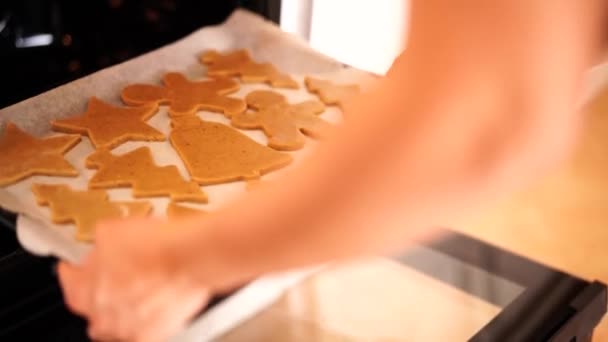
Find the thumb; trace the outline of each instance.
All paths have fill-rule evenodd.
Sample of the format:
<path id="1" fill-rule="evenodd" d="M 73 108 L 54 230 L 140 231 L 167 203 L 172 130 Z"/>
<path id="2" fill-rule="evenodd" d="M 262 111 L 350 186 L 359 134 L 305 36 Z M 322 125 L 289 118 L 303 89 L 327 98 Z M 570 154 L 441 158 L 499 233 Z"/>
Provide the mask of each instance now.
<path id="1" fill-rule="evenodd" d="M 74 312 L 85 316 L 90 310 L 91 291 L 89 279 L 85 276 L 83 271 L 77 267 L 62 261 L 58 266 L 58 275 L 60 284 L 62 288 L 64 299 L 68 307 Z"/>

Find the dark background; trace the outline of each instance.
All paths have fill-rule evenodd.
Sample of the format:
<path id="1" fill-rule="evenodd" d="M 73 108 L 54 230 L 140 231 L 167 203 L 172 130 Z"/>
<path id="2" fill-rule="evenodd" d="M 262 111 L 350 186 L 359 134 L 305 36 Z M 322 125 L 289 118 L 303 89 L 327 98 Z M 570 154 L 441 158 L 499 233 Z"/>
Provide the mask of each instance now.
<path id="1" fill-rule="evenodd" d="M 98 70 L 126 60 L 174 41 L 201 27 L 221 23 L 237 6 L 250 9 L 278 22 L 280 1 L 242 0 L 0 0 L 0 75 L 3 85 L 0 94 L 0 108 L 7 106 Z M 26 47 L 29 38 L 40 34 L 52 35 L 52 42 L 48 45 Z"/>

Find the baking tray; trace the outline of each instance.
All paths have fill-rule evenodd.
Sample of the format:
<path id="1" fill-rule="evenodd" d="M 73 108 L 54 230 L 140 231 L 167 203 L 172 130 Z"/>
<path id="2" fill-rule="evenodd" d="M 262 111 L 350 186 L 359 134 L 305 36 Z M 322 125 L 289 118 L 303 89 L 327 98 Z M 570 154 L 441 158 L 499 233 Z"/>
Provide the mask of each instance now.
<path id="1" fill-rule="evenodd" d="M 119 95 L 124 86 L 133 83 L 159 84 L 163 74 L 172 71 L 182 72 L 192 79 L 205 79 L 205 67 L 197 61 L 201 53 L 210 49 L 225 51 L 247 49 L 255 60 L 272 63 L 283 71 L 291 74 L 302 86 L 297 90 L 275 89 L 263 84 L 244 84 L 238 93 L 230 95 L 242 98 L 253 89 L 266 89 L 283 93 L 291 103 L 318 98 L 307 92 L 303 84 L 304 77 L 309 75 L 342 83 L 358 83 L 363 86 L 374 79 L 370 74 L 343 65 L 314 51 L 304 42 L 282 31 L 275 25 L 247 11 L 237 10 L 221 25 L 201 29 L 179 41 L 124 63 L 105 69 L 32 98 L 0 110 L 0 129 L 4 128 L 7 121 L 11 121 L 30 134 L 41 136 L 51 134 L 50 121 L 84 112 L 89 97 L 95 96 L 109 103 L 122 104 Z M 74 189 L 84 189 L 93 171 L 84 168 L 84 158 L 94 150 L 85 136 L 83 141 L 66 154 L 66 158 L 80 170 L 80 177 L 66 178 L 37 176 L 0 190 L 0 206 L 20 214 L 17 223 L 17 237 L 24 248 L 35 255 L 51 256 L 77 263 L 87 252 L 91 245 L 74 241 L 74 225 L 54 225 L 49 222 L 49 208 L 36 206 L 31 189 L 32 183 L 58 183 L 71 185 Z M 287 289 L 316 270 L 317 267 L 275 275 L 268 275 L 252 282 L 226 298 L 191 324 L 189 328 L 177 337 L 176 341 L 211 340 L 273 302 Z M 181 160 L 173 150 L 169 141 L 159 143 L 127 142 L 112 151 L 118 155 L 142 146 L 150 146 L 158 165 L 175 164 L 187 180 L 188 175 Z M 207 205 L 193 206 L 211 212 L 247 191 L 245 181 L 202 187 L 210 199 Z M 169 126 L 167 107 L 161 106 L 160 111 L 147 122 L 168 136 Z M 113 189 L 108 191 L 111 200 L 132 200 L 130 189 Z M 339 108 L 328 106 L 322 117 L 333 123 L 342 121 Z M 154 216 L 163 216 L 169 200 L 165 198 L 153 198 Z M 292 153 L 295 161 L 290 168 L 314 149 L 317 143 L 309 139 L 304 150 Z M 229 120 L 220 114 L 201 111 L 197 115 L 206 120 L 229 124 Z M 265 146 L 268 140 L 260 130 L 240 131 Z M 272 179 L 274 174 L 270 174 L 263 179 Z"/>

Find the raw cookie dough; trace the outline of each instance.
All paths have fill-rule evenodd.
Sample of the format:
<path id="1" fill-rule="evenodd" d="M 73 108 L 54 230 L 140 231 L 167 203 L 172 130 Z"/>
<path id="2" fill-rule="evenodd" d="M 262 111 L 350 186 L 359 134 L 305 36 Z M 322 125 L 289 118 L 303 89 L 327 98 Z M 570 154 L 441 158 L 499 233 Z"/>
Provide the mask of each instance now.
<path id="1" fill-rule="evenodd" d="M 107 150 L 98 150 L 87 158 L 86 167 L 98 169 L 89 182 L 89 188 L 95 189 L 104 188 L 111 188 L 128 186 L 132 187 L 134 197 L 170 196 L 173 201 L 188 201 L 202 203 L 207 203 L 207 197 L 196 182 L 184 180 L 175 165 L 157 166 L 154 162 L 152 154 L 148 147 L 141 147 L 128 153 L 118 156 L 112 154 Z"/>
<path id="2" fill-rule="evenodd" d="M 130 105 L 155 104 L 166 104 L 170 106 L 169 111 L 171 116 L 191 115 L 200 110 L 205 110 L 222 113 L 228 117 L 246 110 L 246 105 L 243 100 L 225 96 L 240 90 L 239 84 L 233 80 L 225 78 L 220 78 L 201 81 L 190 81 L 183 74 L 172 72 L 164 75 L 163 80 L 164 86 L 159 86 L 143 84 L 138 84 L 130 85 L 123 89 L 121 96 L 124 102 Z"/>
<path id="3" fill-rule="evenodd" d="M 222 54 L 214 50 L 211 50 L 204 53 L 200 59 L 202 63 L 207 65 L 208 69 L 207 74 L 210 76 L 215 76 L 230 77 L 239 76 L 242 82 L 247 83 L 267 83 L 274 87 L 298 89 L 299 87 L 298 83 L 289 76 L 280 72 L 271 63 L 258 63 L 254 62 L 246 50 L 239 50 L 226 54 Z"/>
<path id="4" fill-rule="evenodd" d="M 59 176 L 77 176 L 78 172 L 73 166 L 64 159 L 63 155 L 81 141 L 80 136 L 74 135 L 66 135 L 54 136 L 46 138 L 35 138 L 20 130 L 14 123 L 7 122 L 4 133 L 0 139 L 0 186 L 4 186 L 15 183 L 30 176 L 36 175 Z"/>
<path id="5" fill-rule="evenodd" d="M 54 223 L 61 224 L 74 223 L 76 226 L 76 234 L 75 238 L 80 241 L 91 242 L 94 238 L 94 233 L 95 225 L 102 220 L 113 219 L 130 216 L 147 216 L 153 208 L 149 202 L 113 202 L 109 201 L 107 193 L 102 190 L 75 191 L 66 185 L 34 184 L 32 190 L 36 198 L 39 205 L 46 205 L 50 207 L 52 215 L 51 219 Z"/>
<path id="6" fill-rule="evenodd" d="M 166 210 L 166 214 L 169 219 L 181 218 L 198 215 L 205 214 L 207 213 L 205 211 L 192 208 L 177 204 L 174 202 L 170 202 L 167 206 Z"/>
<path id="7" fill-rule="evenodd" d="M 360 93 L 360 89 L 358 85 L 341 85 L 328 81 L 307 77 L 305 80 L 305 84 L 309 92 L 317 94 L 322 101 L 327 105 L 336 105 L 343 109 L 344 102 L 350 98 Z"/>
<path id="8" fill-rule="evenodd" d="M 86 112 L 77 116 L 53 121 L 52 126 L 54 130 L 66 133 L 76 133 L 88 136 L 94 147 L 111 149 L 127 141 L 161 141 L 165 140 L 165 136 L 159 131 L 147 124 L 145 121 L 157 113 L 158 107 L 155 103 L 140 107 L 119 107 L 111 105 L 100 100 L 95 97 L 91 97 Z"/>
<path id="9" fill-rule="evenodd" d="M 305 135 L 315 138 L 323 138 L 331 131 L 332 125 L 317 116 L 325 110 L 325 105 L 317 101 L 309 101 L 291 105 L 283 95 L 272 91 L 258 90 L 250 93 L 245 97 L 248 105 L 258 111 L 248 111 L 232 117 L 232 126 L 244 129 L 262 129 L 269 139 L 268 146 L 278 150 L 291 151 L 301 149 L 305 142 Z"/>
<path id="10" fill-rule="evenodd" d="M 258 143 L 240 132 L 228 126 L 214 122 L 206 122 L 195 116 L 183 116 L 172 119 L 172 131 L 170 135 L 170 142 L 183 161 L 193 180 L 203 185 L 222 183 L 240 180 L 245 180 L 258 178 L 262 174 L 281 168 L 291 163 L 292 159 L 290 155 L 276 151 Z"/>

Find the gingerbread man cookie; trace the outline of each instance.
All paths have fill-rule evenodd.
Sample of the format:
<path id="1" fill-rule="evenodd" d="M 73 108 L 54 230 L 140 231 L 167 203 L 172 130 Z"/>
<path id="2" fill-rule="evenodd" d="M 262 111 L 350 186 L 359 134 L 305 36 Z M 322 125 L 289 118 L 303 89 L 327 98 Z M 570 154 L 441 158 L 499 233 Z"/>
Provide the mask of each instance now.
<path id="1" fill-rule="evenodd" d="M 154 104 L 150 104 L 140 107 L 120 107 L 111 105 L 100 100 L 93 96 L 89 102 L 86 112 L 77 116 L 53 121 L 52 126 L 54 130 L 67 133 L 77 133 L 88 136 L 94 147 L 99 148 L 113 148 L 127 141 L 162 141 L 166 138 L 161 132 L 150 126 L 145 121 L 157 113 L 158 107 Z"/>
<path id="2" fill-rule="evenodd" d="M 203 185 L 222 183 L 240 180 L 245 180 L 258 178 L 262 174 L 281 168 L 289 164 L 293 160 L 290 155 L 276 151 L 258 143 L 240 132 L 228 126 L 214 122 L 206 122 L 195 116 L 183 116 L 172 119 L 172 131 L 170 135 L 170 142 L 185 164 L 193 180 Z"/>
<path id="3" fill-rule="evenodd" d="M 173 201 L 189 201 L 203 203 L 207 203 L 207 198 L 196 182 L 184 180 L 175 165 L 164 166 L 160 167 L 155 164 L 149 147 L 141 147 L 118 157 L 105 150 L 99 150 L 88 157 L 86 161 L 86 167 L 99 169 L 89 181 L 89 187 L 94 189 L 103 188 L 111 188 L 127 186 L 132 187 L 134 197 L 141 197 L 170 196 Z"/>
<path id="4" fill-rule="evenodd" d="M 274 87 L 298 89 L 299 87 L 298 83 L 289 76 L 280 72 L 271 63 L 258 63 L 254 62 L 246 50 L 239 50 L 226 54 L 221 54 L 214 50 L 209 50 L 200 57 L 202 63 L 207 65 L 208 69 L 207 74 L 210 76 L 232 77 L 239 76 L 243 83 L 260 83 L 265 82 Z"/>
<path id="5" fill-rule="evenodd" d="M 109 200 L 106 192 L 101 190 L 75 191 L 66 185 L 34 184 L 32 189 L 39 205 L 45 205 L 50 207 L 52 214 L 52 222 L 59 224 L 75 223 L 77 229 L 75 238 L 78 240 L 88 242 L 93 241 L 94 237 L 94 229 L 97 223 L 103 220 L 114 219 L 130 216 L 146 216 L 151 212 L 152 208 L 151 204 L 147 202 L 113 202 Z"/>
<path id="6" fill-rule="evenodd" d="M 63 155 L 81 141 L 80 136 L 72 135 L 55 136 L 41 139 L 31 136 L 20 130 L 14 123 L 7 122 L 4 133 L 0 139 L 0 186 L 4 186 L 15 183 L 30 176 L 36 175 L 59 176 L 77 176 L 78 172 L 73 166 L 64 159 Z"/>
<path id="7" fill-rule="evenodd" d="M 308 90 L 309 91 L 318 95 L 321 100 L 327 105 L 336 105 L 343 109 L 343 105 L 345 101 L 359 93 L 360 89 L 358 85 L 342 85 L 334 84 L 333 82 L 307 77 L 305 80 L 305 84 Z"/>
<path id="8" fill-rule="evenodd" d="M 331 124 L 317 116 L 325 110 L 325 105 L 317 101 L 309 101 L 291 105 L 283 95 L 275 92 L 262 90 L 249 93 L 246 97 L 247 104 L 258 111 L 248 111 L 232 117 L 232 124 L 236 127 L 244 129 L 262 129 L 269 139 L 268 146 L 278 150 L 284 150 L 288 151 L 301 149 L 304 145 L 305 141 L 304 135 L 314 138 L 322 138 L 327 135 L 332 128 Z"/>
<path id="9" fill-rule="evenodd" d="M 160 86 L 141 84 L 130 85 L 124 88 L 121 95 L 124 102 L 130 105 L 157 104 L 166 104 L 170 106 L 170 115 L 177 116 L 194 114 L 198 110 L 205 110 L 222 113 L 228 117 L 246 110 L 246 105 L 243 100 L 225 96 L 240 90 L 239 84 L 233 80 L 222 78 L 200 81 L 189 81 L 182 73 L 172 73 L 167 73 L 163 78 L 163 82 L 164 86 Z"/>

